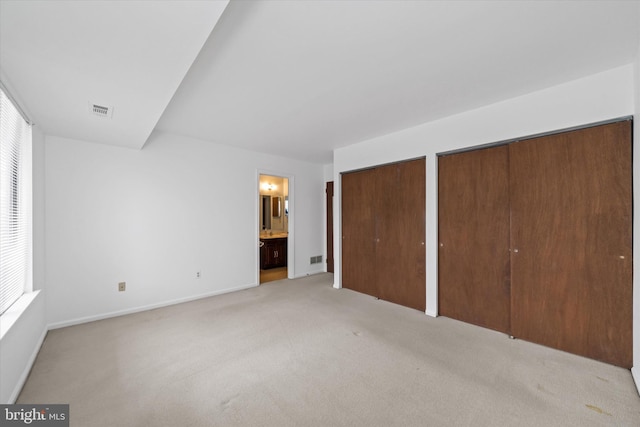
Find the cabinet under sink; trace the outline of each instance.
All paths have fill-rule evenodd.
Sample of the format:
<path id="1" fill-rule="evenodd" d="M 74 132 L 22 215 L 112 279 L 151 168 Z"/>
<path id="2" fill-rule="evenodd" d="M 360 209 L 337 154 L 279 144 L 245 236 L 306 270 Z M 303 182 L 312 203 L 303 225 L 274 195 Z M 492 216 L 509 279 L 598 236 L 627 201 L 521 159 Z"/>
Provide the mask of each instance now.
<path id="1" fill-rule="evenodd" d="M 273 238 L 261 238 L 260 240 L 263 244 L 260 250 L 260 269 L 267 269 L 279 267 L 287 267 L 287 238 L 271 237 Z"/>

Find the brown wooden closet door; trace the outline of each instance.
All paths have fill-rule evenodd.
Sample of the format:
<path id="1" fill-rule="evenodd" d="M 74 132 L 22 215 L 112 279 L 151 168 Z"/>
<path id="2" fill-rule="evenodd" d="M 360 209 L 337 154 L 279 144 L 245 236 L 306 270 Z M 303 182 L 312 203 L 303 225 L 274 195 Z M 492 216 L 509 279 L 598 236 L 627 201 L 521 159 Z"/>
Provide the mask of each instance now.
<path id="1" fill-rule="evenodd" d="M 512 286 L 512 334 L 516 337 L 627 368 L 632 366 L 632 269 L 631 188 L 631 122 L 609 124 L 510 144 L 511 202 L 512 207 L 511 258 Z"/>
<path id="2" fill-rule="evenodd" d="M 375 169 L 360 171 L 342 174 L 342 283 L 342 287 L 373 296 L 378 296 L 378 291 L 376 286 L 375 267 L 375 202 L 377 195 L 375 188 Z"/>
<path id="3" fill-rule="evenodd" d="M 473 324 L 508 333 L 510 329 L 509 235 L 509 150 L 507 145 L 440 157 L 438 161 L 439 263 L 439 314 Z"/>
<path id="4" fill-rule="evenodd" d="M 378 295 L 381 299 L 423 311 L 426 307 L 425 244 L 425 158 L 387 165 L 376 168 L 376 185 L 377 189 L 376 216 L 376 264 Z"/>

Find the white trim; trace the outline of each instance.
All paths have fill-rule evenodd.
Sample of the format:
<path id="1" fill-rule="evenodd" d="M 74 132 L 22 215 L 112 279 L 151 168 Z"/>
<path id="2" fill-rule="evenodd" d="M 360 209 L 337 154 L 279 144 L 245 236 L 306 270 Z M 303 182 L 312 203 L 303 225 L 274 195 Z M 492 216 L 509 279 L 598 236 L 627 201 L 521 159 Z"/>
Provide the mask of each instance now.
<path id="1" fill-rule="evenodd" d="M 293 279 L 297 279 L 306 277 L 313 276 L 320 274 L 324 274 L 328 272 L 321 270 L 317 271 L 315 271 L 306 273 L 302 275 L 297 275 L 294 277 L 291 278 Z M 330 273 L 329 273 L 327 274 L 332 274 Z"/>
<path id="2" fill-rule="evenodd" d="M 639 369 L 636 367 L 632 367 L 631 370 L 632 377 L 634 381 L 635 385 L 639 395 L 640 395 L 640 369 Z"/>
<path id="3" fill-rule="evenodd" d="M 10 396 L 8 404 L 14 404 L 16 401 L 24 386 L 43 344 L 45 338 L 48 332 L 48 328 L 45 327 L 27 363 L 15 386 L 13 391 Z"/>
<path id="4" fill-rule="evenodd" d="M 436 311 L 430 310 L 428 308 L 425 312 L 426 315 L 434 318 L 438 317 L 438 315 Z"/>
<path id="5" fill-rule="evenodd" d="M 76 325 L 114 317 L 146 311 L 196 300 L 252 288 L 259 286 L 255 283 L 253 284 L 213 291 L 202 294 L 162 302 L 128 309 L 115 311 L 92 316 L 88 316 L 50 324 L 48 326 L 48 330 L 51 330 Z"/>
<path id="6" fill-rule="evenodd" d="M 287 269 L 288 279 L 293 279 L 304 276 L 295 276 L 295 218 L 296 214 L 295 209 L 295 174 L 272 170 L 256 168 L 256 191 L 254 199 L 255 203 L 255 217 L 254 222 L 255 226 L 256 246 L 255 279 L 258 284 L 260 283 L 260 249 L 257 243 L 260 239 L 260 202 L 261 198 L 260 189 L 260 175 L 266 175 L 284 178 L 288 179 L 288 204 L 289 208 L 287 234 Z"/>

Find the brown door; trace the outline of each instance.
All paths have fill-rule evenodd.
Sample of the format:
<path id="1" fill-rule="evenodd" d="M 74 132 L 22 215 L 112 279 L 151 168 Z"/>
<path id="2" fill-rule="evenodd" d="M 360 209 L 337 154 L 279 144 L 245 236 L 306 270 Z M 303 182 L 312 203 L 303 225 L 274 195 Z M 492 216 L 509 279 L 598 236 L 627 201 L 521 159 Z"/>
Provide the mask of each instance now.
<path id="1" fill-rule="evenodd" d="M 426 307 L 425 246 L 425 159 L 420 159 L 387 165 L 376 168 L 376 219 L 375 224 L 376 246 L 376 276 L 379 298 L 419 310 L 424 311 Z"/>
<path id="2" fill-rule="evenodd" d="M 423 311 L 426 305 L 425 288 L 425 159 L 421 159 L 382 166 L 376 168 L 342 174 L 342 277 L 343 287 Z"/>
<path id="3" fill-rule="evenodd" d="M 508 145 L 439 157 L 438 163 L 439 261 L 439 313 L 444 316 L 507 333 L 510 331 L 509 231 L 509 150 Z"/>
<path id="4" fill-rule="evenodd" d="M 342 287 L 374 296 L 378 293 L 376 284 L 375 263 L 375 202 L 377 194 L 375 187 L 375 168 L 361 171 L 341 174 L 342 208 Z"/>
<path id="5" fill-rule="evenodd" d="M 327 272 L 334 273 L 333 237 L 333 207 L 334 185 L 333 181 L 331 181 L 326 183 L 326 202 L 327 230 Z"/>
<path id="6" fill-rule="evenodd" d="M 512 335 L 527 340 L 628 368 L 632 366 L 632 262 L 631 193 L 631 123 L 627 121 L 595 127 L 510 144 L 511 214 Z"/>

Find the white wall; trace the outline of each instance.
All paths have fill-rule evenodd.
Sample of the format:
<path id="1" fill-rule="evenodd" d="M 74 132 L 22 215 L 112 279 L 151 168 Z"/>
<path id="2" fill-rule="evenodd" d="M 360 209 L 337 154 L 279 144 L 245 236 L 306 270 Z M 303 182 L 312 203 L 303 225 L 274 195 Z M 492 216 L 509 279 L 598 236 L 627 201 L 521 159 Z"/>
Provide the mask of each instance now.
<path id="1" fill-rule="evenodd" d="M 31 366 L 44 339 L 46 332 L 46 312 L 44 295 L 40 292 L 24 296 L 2 316 L 2 332 L 0 336 L 0 403 L 13 403 L 17 397 L 30 371 Z M 33 134 L 33 283 L 34 290 L 43 290 L 45 286 L 44 278 L 44 137 L 39 128 L 33 127 Z"/>
<path id="2" fill-rule="evenodd" d="M 437 153 L 501 141 L 630 115 L 634 113 L 633 84 L 633 65 L 628 65 L 516 98 L 374 139 L 358 144 L 339 149 L 334 152 L 334 179 L 336 183 L 335 200 L 335 269 L 335 287 L 341 287 L 340 268 L 340 201 L 340 173 L 368 166 L 422 156 L 426 156 L 426 265 L 427 314 L 434 316 L 438 313 L 437 295 Z"/>
<path id="3" fill-rule="evenodd" d="M 324 171 L 324 178 L 325 182 L 333 181 L 333 176 L 334 172 L 333 164 L 327 164 L 329 165 L 324 165 L 323 169 Z"/>
<path id="4" fill-rule="evenodd" d="M 309 256 L 322 253 L 323 201 L 323 166 L 316 165 L 163 133 L 154 133 L 142 151 L 137 151 L 49 136 L 46 142 L 46 264 L 48 323 L 56 327 L 253 286 L 258 284 L 258 176 L 265 172 L 291 178 L 290 208 L 293 216 L 290 220 L 290 238 L 295 249 L 290 267 L 298 277 L 317 272 L 318 266 L 309 264 Z M 117 292 L 117 283 L 123 281 L 128 284 L 125 292 Z M 200 280 L 194 275 L 201 271 Z"/>

